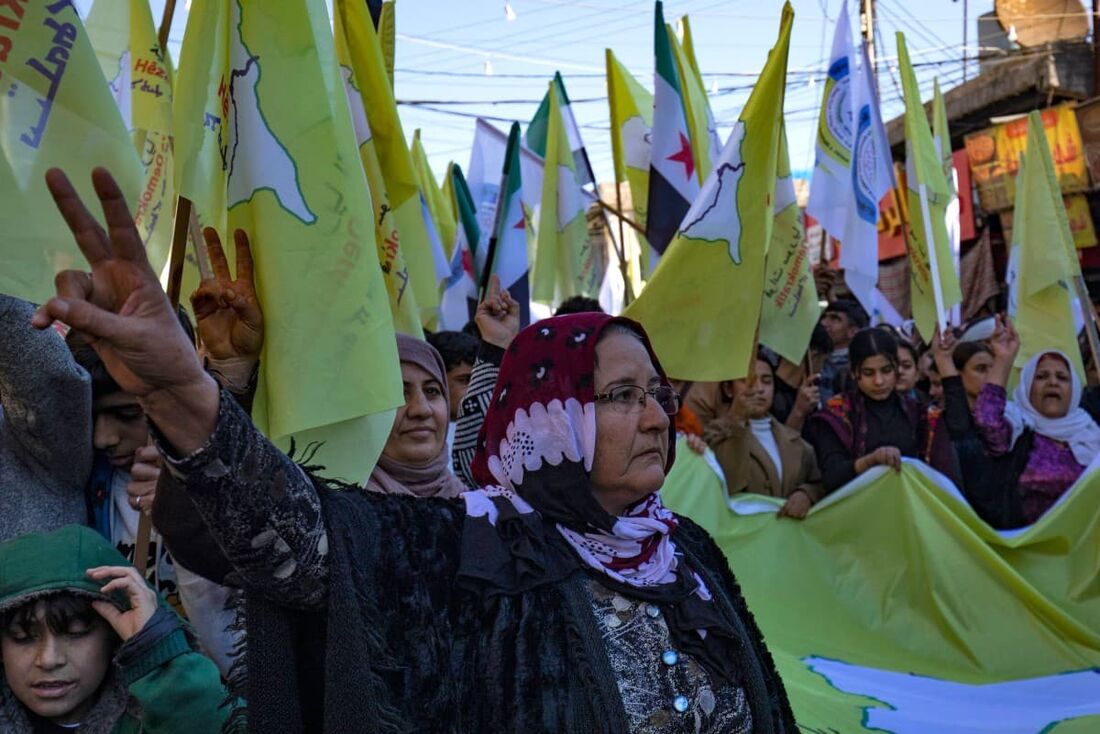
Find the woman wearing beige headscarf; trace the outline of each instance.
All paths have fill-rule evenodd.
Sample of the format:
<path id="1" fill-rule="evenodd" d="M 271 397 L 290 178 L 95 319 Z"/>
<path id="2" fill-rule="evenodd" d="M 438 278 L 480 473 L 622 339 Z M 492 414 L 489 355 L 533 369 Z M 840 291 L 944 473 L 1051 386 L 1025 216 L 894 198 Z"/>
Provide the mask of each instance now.
<path id="1" fill-rule="evenodd" d="M 456 497 L 466 488 L 450 471 L 450 456 L 445 447 L 450 405 L 445 365 L 437 350 L 422 340 L 399 334 L 397 338 L 405 401 L 397 410 L 393 426 L 380 458 L 367 483 L 367 490 L 383 493 L 448 498 Z"/>

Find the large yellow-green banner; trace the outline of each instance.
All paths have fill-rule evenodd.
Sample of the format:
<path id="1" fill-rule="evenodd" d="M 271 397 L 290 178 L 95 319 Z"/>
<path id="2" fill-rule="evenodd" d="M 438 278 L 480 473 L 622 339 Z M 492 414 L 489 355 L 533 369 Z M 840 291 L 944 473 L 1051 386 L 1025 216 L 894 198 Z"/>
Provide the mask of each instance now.
<path id="1" fill-rule="evenodd" d="M 755 495 L 729 500 L 714 467 L 682 445 L 663 492 L 666 505 L 706 526 L 724 550 L 779 667 L 802 732 L 893 732 L 897 734 L 1081 734 L 1100 731 L 1100 473 L 1091 470 L 1053 509 L 1031 527 L 1010 533 L 992 530 L 974 514 L 952 483 L 922 464 L 907 460 L 901 473 L 881 468 L 870 471 L 815 506 L 805 520 L 776 519 L 781 500 Z"/>

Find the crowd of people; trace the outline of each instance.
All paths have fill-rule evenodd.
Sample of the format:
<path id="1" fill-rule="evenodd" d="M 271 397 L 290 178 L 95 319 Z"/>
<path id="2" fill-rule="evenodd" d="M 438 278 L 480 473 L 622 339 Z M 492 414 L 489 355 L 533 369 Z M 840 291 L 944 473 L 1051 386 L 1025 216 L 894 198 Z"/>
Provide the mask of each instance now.
<path id="1" fill-rule="evenodd" d="M 264 317 L 253 285 L 250 242 L 237 232 L 235 278 L 214 230 L 205 231 L 213 273 L 190 298 L 194 320 L 169 303 L 149 263 L 117 186 L 104 170 L 92 176 L 109 228 L 100 229 L 64 175 L 55 169 L 46 181 L 92 270 L 60 273 L 56 297 L 38 307 L 0 294 L 0 486 L 8 509 L 0 518 L 0 731 L 21 733 L 418 731 L 793 732 L 797 729 L 782 681 L 725 557 L 704 529 L 662 506 L 660 491 L 682 436 L 689 451 L 713 451 L 730 495 L 754 493 L 783 499 L 780 516 L 799 521 L 824 497 L 877 466 L 901 471 L 903 457 L 923 462 L 952 480 L 981 519 L 999 530 L 1031 524 L 1056 503 L 1100 451 L 1095 388 L 1084 389 L 1069 354 L 1038 353 L 1023 365 L 1011 397 L 1007 391 L 1021 343 L 1009 319 L 997 316 L 992 329 L 946 330 L 921 346 L 891 327 L 873 326 L 854 300 L 829 302 L 799 364 L 761 347 L 746 379 L 694 384 L 665 374 L 640 324 L 600 312 L 591 299 L 570 299 L 555 316 L 520 329 L 520 305 L 493 279 L 467 331 L 396 337 L 405 399 L 373 472 L 363 482 L 338 482 L 277 449 L 249 419 L 263 349 Z M 140 519 L 145 513 L 155 529 L 145 558 Z"/>

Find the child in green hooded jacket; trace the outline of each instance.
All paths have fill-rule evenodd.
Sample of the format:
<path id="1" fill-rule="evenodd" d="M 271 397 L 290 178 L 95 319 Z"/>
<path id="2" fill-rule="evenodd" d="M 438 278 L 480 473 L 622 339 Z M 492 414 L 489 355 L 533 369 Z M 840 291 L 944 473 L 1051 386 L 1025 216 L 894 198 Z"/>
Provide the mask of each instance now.
<path id="1" fill-rule="evenodd" d="M 163 602 L 113 546 L 92 529 L 71 525 L 47 534 L 28 534 L 0 544 L 0 649 L 4 676 L 0 683 L 0 732 L 7 734 L 218 734 L 230 713 L 216 665 L 195 650 L 194 641 L 181 619 Z"/>

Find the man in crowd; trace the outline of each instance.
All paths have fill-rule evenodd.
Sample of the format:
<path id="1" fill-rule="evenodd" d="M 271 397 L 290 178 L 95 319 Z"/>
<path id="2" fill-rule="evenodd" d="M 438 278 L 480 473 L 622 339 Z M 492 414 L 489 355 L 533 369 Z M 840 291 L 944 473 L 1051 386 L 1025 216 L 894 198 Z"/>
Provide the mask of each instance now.
<path id="1" fill-rule="evenodd" d="M 470 377 L 477 355 L 480 342 L 478 338 L 467 333 L 454 331 L 442 331 L 427 335 L 427 340 L 442 356 L 446 370 L 450 399 L 450 419 L 452 423 L 457 419 L 462 399 L 470 382 Z"/>
<path id="2" fill-rule="evenodd" d="M 868 326 L 867 314 L 857 302 L 847 299 L 838 299 L 829 303 L 822 314 L 820 322 L 825 328 L 832 342 L 833 350 L 822 366 L 820 380 L 820 398 L 823 403 L 838 392 L 843 391 L 842 381 L 848 376 L 849 368 L 848 348 L 852 339 L 859 330 Z"/>

